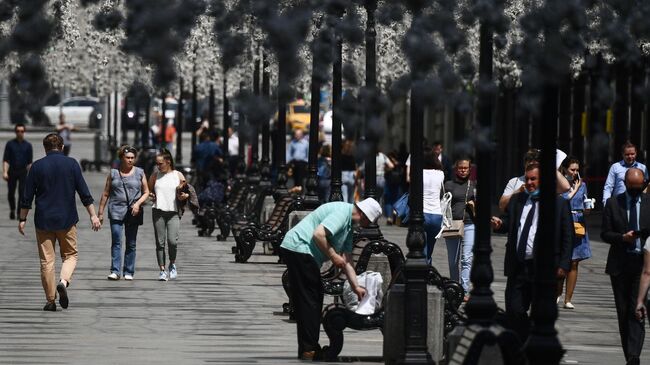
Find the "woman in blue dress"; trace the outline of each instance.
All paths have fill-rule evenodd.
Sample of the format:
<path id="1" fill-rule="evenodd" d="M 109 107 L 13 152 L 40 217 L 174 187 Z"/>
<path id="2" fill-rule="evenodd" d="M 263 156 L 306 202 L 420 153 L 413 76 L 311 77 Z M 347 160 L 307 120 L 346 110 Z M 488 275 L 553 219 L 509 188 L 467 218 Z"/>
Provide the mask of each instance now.
<path id="1" fill-rule="evenodd" d="M 571 267 L 566 277 L 566 292 L 564 300 L 564 308 L 569 309 L 575 309 L 571 301 L 577 280 L 579 262 L 591 257 L 591 252 L 588 235 L 586 230 L 585 215 L 590 209 L 586 209 L 585 199 L 587 199 L 587 189 L 586 185 L 580 177 L 579 171 L 580 167 L 580 162 L 574 157 L 569 157 L 564 160 L 560 170 L 570 183 L 571 187 L 569 191 L 563 194 L 564 199 L 569 200 L 575 229 Z M 562 293 L 564 285 L 564 279 L 559 279 L 558 283 L 557 298 L 558 304 Z M 592 206 L 586 205 L 590 208 Z"/>

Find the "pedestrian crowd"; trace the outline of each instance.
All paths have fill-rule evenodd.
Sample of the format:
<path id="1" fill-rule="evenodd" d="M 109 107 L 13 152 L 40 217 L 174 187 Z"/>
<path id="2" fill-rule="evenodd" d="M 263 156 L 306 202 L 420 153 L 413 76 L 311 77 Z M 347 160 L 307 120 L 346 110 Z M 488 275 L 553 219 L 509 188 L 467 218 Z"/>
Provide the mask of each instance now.
<path id="1" fill-rule="evenodd" d="M 96 232 L 103 226 L 106 207 L 111 233 L 111 256 L 108 280 L 134 280 L 138 228 L 144 223 L 142 206 L 149 200 L 153 203 L 152 213 L 159 281 L 178 278 L 177 249 L 181 216 L 187 208 L 197 209 L 199 204 L 195 189 L 175 167 L 172 154 L 163 147 L 155 157 L 155 169 L 149 175 L 136 165 L 138 150 L 126 144 L 118 149 L 119 165 L 108 173 L 97 212 L 78 163 L 65 154 L 65 123 L 62 118 L 58 133 L 48 134 L 42 141 L 47 156 L 34 162 L 32 146 L 25 138 L 25 125 L 17 124 L 14 129 L 16 138 L 6 143 L 3 158 L 3 177 L 8 183 L 9 219 L 19 219 L 19 233 L 24 234 L 28 214 L 35 199 L 34 222 L 40 260 L 41 277 L 46 299 L 45 311 L 55 311 L 57 294 L 61 308 L 69 305 L 68 289 L 77 263 L 77 215 L 75 194 L 79 195 Z M 367 226 L 384 216 L 386 224 L 402 224 L 409 216 L 400 213 L 410 178 L 410 156 L 403 152 L 376 153 L 377 194 L 362 200 L 364 161 L 357 155 L 354 140 L 343 140 L 341 152 L 341 188 L 344 201 L 329 203 L 332 177 L 332 147 L 324 142 L 320 145 L 318 158 L 319 198 L 323 204 L 287 233 L 282 243 L 281 254 L 288 267 L 292 292 L 297 318 L 299 358 L 313 358 L 318 350 L 319 318 L 323 297 L 319 266 L 326 260 L 345 271 L 353 291 L 361 298 L 366 292 L 356 281 L 351 257 L 353 225 Z M 644 322 L 647 312 L 647 295 L 650 284 L 650 245 L 646 245 L 650 232 L 650 199 L 646 193 L 648 174 L 646 166 L 636 160 L 638 147 L 628 141 L 622 148 L 622 160 L 611 165 L 604 188 L 601 239 L 610 245 L 605 273 L 609 275 L 617 314 L 622 348 L 627 364 L 638 364 L 645 335 Z M 459 156 L 452 161 L 443 152 L 443 145 L 437 142 L 430 146 L 424 142 L 422 173 L 425 242 L 423 254 L 430 265 L 438 238 L 445 238 L 450 278 L 462 284 L 467 302 L 471 291 L 470 273 L 472 269 L 477 197 L 474 167 L 470 156 Z M 506 317 L 511 328 L 525 341 L 531 330 L 529 312 L 533 295 L 536 248 L 539 244 L 538 226 L 539 216 L 540 150 L 530 149 L 523 158 L 523 174 L 508 180 L 499 201 L 500 215 L 490 218 L 493 231 L 507 235 L 504 271 L 507 280 L 505 292 Z M 578 159 L 558 151 L 553 251 L 558 305 L 568 310 L 575 309 L 574 295 L 580 262 L 592 256 L 586 219 L 594 205 L 580 172 L 583 167 Z M 200 141 L 191 157 L 197 172 L 195 183 L 201 187 L 223 180 L 225 168 L 238 162 L 232 155 L 224 156 L 225 147 L 219 135 L 201 127 L 197 132 Z M 295 186 L 304 186 L 307 177 L 308 143 L 302 131 L 296 131 L 287 151 L 287 157 Z M 58 240 L 62 264 L 58 282 L 55 276 L 55 244 Z M 236 133 L 228 130 L 228 151 L 238 144 Z"/>
<path id="2" fill-rule="evenodd" d="M 198 202 L 194 188 L 186 180 L 182 173 L 175 170 L 171 153 L 163 148 L 156 156 L 156 169 L 148 179 L 143 169 L 135 166 L 138 150 L 126 144 L 118 149 L 118 155 L 120 162 L 118 168 L 111 169 L 107 177 L 97 213 L 94 202 L 77 161 L 65 155 L 64 138 L 58 133 L 50 133 L 42 140 L 46 156 L 34 162 L 32 146 L 24 137 L 26 129 L 24 125 L 18 123 L 14 129 L 16 138 L 6 143 L 3 158 L 3 177 L 9 184 L 10 219 L 19 219 L 18 230 L 24 235 L 29 212 L 35 203 L 34 223 L 40 263 L 41 279 L 46 298 L 45 311 L 56 311 L 55 300 L 58 294 L 60 307 L 67 308 L 69 304 L 68 289 L 71 283 L 78 259 L 77 240 L 77 225 L 79 221 L 75 195 L 78 195 L 90 218 L 92 230 L 98 231 L 104 223 L 104 212 L 107 207 L 111 234 L 111 256 L 108 280 L 133 280 L 135 275 L 136 247 L 138 229 L 144 222 L 143 205 L 149 200 L 153 201 L 152 218 L 155 235 L 156 254 L 160 271 L 157 279 L 164 281 L 177 278 L 178 270 L 176 259 L 181 215 L 188 206 L 192 209 L 198 208 Z M 57 282 L 55 271 L 55 245 L 58 240 L 62 265 Z M 18 202 L 16 206 L 16 186 L 18 186 Z"/>

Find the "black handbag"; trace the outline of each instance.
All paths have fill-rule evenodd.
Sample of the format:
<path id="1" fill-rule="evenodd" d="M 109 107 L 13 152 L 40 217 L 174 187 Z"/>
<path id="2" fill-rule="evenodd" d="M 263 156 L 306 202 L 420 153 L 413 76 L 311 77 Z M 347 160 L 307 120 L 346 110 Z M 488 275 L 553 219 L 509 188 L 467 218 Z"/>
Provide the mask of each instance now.
<path id="1" fill-rule="evenodd" d="M 144 214 L 143 213 L 143 209 L 140 209 L 137 215 L 133 215 L 132 210 L 133 201 L 131 203 L 128 195 L 127 188 L 122 175 L 121 172 L 118 171 L 122 180 L 123 185 L 126 197 L 126 200 L 128 205 L 126 213 L 123 219 L 124 226 L 131 226 L 136 225 L 140 226 L 143 225 Z"/>

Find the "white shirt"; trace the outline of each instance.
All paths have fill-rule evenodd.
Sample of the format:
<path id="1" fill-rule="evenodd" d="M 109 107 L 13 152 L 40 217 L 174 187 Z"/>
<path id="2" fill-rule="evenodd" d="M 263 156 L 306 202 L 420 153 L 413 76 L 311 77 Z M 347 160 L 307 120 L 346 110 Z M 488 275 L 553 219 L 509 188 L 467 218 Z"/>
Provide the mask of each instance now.
<path id="1" fill-rule="evenodd" d="M 532 223 L 529 232 L 528 239 L 526 244 L 525 259 L 533 259 L 533 252 L 534 242 L 536 234 L 538 222 L 539 210 L 539 206 L 538 202 L 534 202 L 529 198 L 526 202 L 523 209 L 521 214 L 517 237 L 517 247 L 519 244 L 521 234 L 525 224 L 528 214 L 532 208 L 533 204 L 537 204 L 534 214 Z"/>
<path id="2" fill-rule="evenodd" d="M 238 156 L 239 152 L 239 140 L 237 134 L 232 133 L 234 134 L 230 136 L 228 140 L 228 150 L 229 156 Z"/>
<path id="3" fill-rule="evenodd" d="M 423 169 L 423 213 L 432 214 L 442 214 L 440 199 L 440 195 L 444 178 L 444 174 L 442 170 L 428 169 Z"/>
<path id="4" fill-rule="evenodd" d="M 411 155 L 409 154 L 405 163 L 405 166 L 410 166 L 411 164 Z M 442 154 L 438 155 L 438 159 L 441 163 L 442 161 Z"/>
<path id="5" fill-rule="evenodd" d="M 171 171 L 164 174 L 158 172 L 154 188 L 155 197 L 156 199 L 153 205 L 153 208 L 165 211 L 178 211 L 176 200 L 176 189 L 180 184 L 180 179 L 179 174 L 175 171 Z"/>
<path id="6" fill-rule="evenodd" d="M 378 152 L 376 158 L 376 176 L 384 176 L 385 174 L 385 167 L 387 163 L 388 159 L 386 155 L 381 152 Z"/>
<path id="7" fill-rule="evenodd" d="M 514 177 L 508 181 L 508 182 L 502 194 L 502 196 L 508 196 L 512 195 L 516 192 L 524 185 L 525 181 L 525 176 L 521 176 L 517 177 Z"/>

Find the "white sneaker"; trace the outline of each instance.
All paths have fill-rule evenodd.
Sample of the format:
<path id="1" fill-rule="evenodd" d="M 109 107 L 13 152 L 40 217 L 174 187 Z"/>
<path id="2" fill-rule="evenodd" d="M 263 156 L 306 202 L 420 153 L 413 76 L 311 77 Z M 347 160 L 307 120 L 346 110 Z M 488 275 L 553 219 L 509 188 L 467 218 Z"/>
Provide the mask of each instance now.
<path id="1" fill-rule="evenodd" d="M 572 309 L 576 308 L 574 306 L 571 302 L 568 302 L 564 303 L 564 308 L 567 309 Z"/>
<path id="2" fill-rule="evenodd" d="M 178 274 L 177 273 L 177 269 L 175 264 L 171 264 L 169 268 L 169 278 L 173 280 L 174 279 L 176 279 Z"/>
<path id="3" fill-rule="evenodd" d="M 160 272 L 159 277 L 159 281 L 166 281 L 168 280 L 168 276 L 166 272 L 163 270 L 161 271 Z"/>
<path id="4" fill-rule="evenodd" d="M 119 280 L 119 275 L 115 273 L 112 273 L 107 276 L 107 279 L 112 280 Z"/>
<path id="5" fill-rule="evenodd" d="M 125 280 L 129 281 L 133 280 L 133 275 L 129 274 L 125 274 L 124 277 Z"/>

